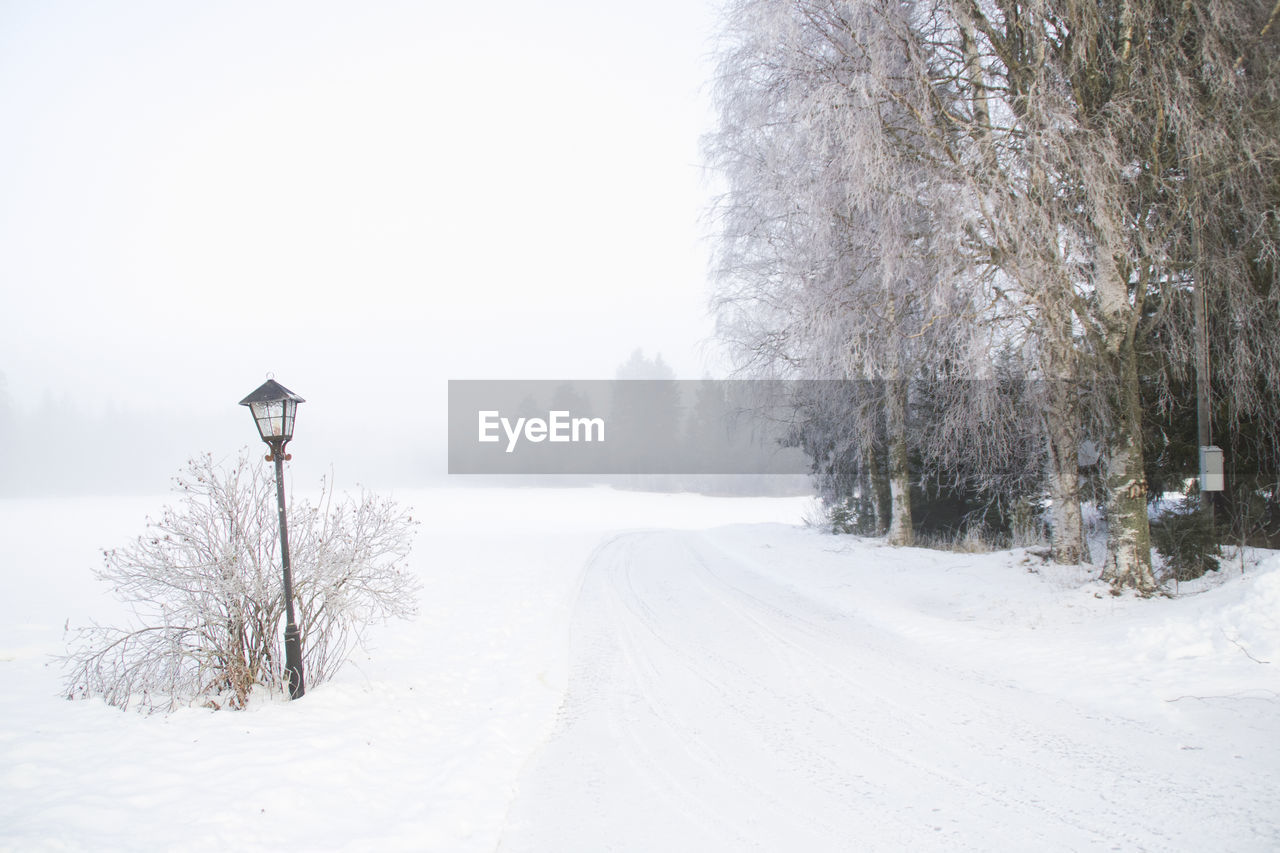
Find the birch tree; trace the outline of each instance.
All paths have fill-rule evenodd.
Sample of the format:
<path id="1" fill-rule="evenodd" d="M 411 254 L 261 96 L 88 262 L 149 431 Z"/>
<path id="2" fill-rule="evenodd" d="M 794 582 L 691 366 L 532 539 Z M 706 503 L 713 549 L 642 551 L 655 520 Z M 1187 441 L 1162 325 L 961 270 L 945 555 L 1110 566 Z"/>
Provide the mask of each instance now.
<path id="1" fill-rule="evenodd" d="M 1078 311 L 1115 388 L 1109 471 L 1111 534 L 1108 574 L 1117 586 L 1152 589 L 1140 436 L 1143 413 L 1138 391 L 1142 354 L 1185 343 L 1194 327 L 1184 322 L 1195 295 L 1213 291 L 1220 299 L 1210 310 L 1231 344 L 1218 347 L 1218 372 L 1234 413 L 1258 412 L 1270 403 L 1273 417 L 1277 382 L 1276 271 L 1277 101 L 1275 24 L 1280 5 L 1270 2 L 1203 3 L 1116 0 L 1112 2 L 1051 4 L 1052 60 L 1070 86 L 1077 143 L 1067 149 L 1067 173 L 1077 178 L 1093 254 L 1093 289 Z"/>
<path id="2" fill-rule="evenodd" d="M 776 363 L 855 363 L 889 378 L 945 360 L 947 377 L 981 377 L 998 354 L 1018 353 L 1042 395 L 1038 405 L 1052 506 L 1055 559 L 1071 563 L 1085 558 L 1076 463 L 1085 420 L 1105 450 L 1108 541 L 1105 574 L 1117 589 L 1154 592 L 1144 471 L 1142 372 L 1154 353 L 1173 366 L 1214 362 L 1215 387 L 1229 399 L 1231 417 L 1274 421 L 1280 380 L 1277 264 L 1277 57 L 1279 2 L 1201 3 L 1146 0 L 937 1 L 886 4 L 865 0 L 756 0 L 731 6 L 733 40 L 722 66 L 722 114 L 728 120 L 713 149 L 730 176 L 730 208 L 727 257 L 756 261 L 746 277 L 731 262 L 723 279 L 743 288 L 722 301 L 756 323 L 752 347 Z M 1192 363 L 1188 317 L 1197 301 L 1207 304 L 1205 324 L 1228 333 Z M 962 428 L 930 450 L 939 465 L 953 464 L 965 442 Z M 993 404 L 971 393 L 954 395 L 959 422 Z M 1272 456 L 1280 455 L 1275 427 L 1263 433 Z M 896 343 L 871 343 L 873 326 Z"/>
<path id="3" fill-rule="evenodd" d="M 935 357 L 933 327 L 943 316 L 938 306 L 951 298 L 934 227 L 945 187 L 930 171 L 930 160 L 914 154 L 909 111 L 931 107 L 903 89 L 900 104 L 865 82 L 903 77 L 908 64 L 891 32 L 851 15 L 855 7 L 825 1 L 745 0 L 731 8 L 729 46 L 723 53 L 718 95 L 724 125 L 708 146 L 713 164 L 726 175 L 730 188 L 719 209 L 722 232 L 717 305 L 724 333 L 745 366 L 784 376 L 877 380 L 886 441 L 883 467 L 877 464 L 878 412 L 849 425 L 857 452 L 871 470 L 884 470 L 892 499 L 887 531 L 891 542 L 908 545 L 912 536 L 910 496 L 910 383 L 922 364 Z M 896 139 L 865 119 L 876 112 L 900 131 Z"/>

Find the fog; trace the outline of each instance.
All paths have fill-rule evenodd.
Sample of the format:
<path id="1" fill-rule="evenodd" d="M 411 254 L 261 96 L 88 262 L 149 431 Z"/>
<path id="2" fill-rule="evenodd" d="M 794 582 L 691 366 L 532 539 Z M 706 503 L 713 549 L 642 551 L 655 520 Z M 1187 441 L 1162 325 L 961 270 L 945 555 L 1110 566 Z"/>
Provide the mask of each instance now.
<path id="1" fill-rule="evenodd" d="M 296 477 L 333 471 L 340 483 L 413 484 L 444 472 L 447 379 L 608 378 L 637 346 L 661 355 L 683 379 L 718 373 L 706 303 L 708 181 L 699 164 L 698 137 L 709 129 L 713 8 L 696 0 L 636 3 L 498 1 L 484 4 L 300 2 L 157 3 L 41 2 L 0 6 L 0 104 L 8 130 L 0 139 L 0 494 L 160 491 L 190 453 L 228 455 L 257 440 L 247 411 L 235 404 L 268 374 L 304 397 L 292 450 Z"/>

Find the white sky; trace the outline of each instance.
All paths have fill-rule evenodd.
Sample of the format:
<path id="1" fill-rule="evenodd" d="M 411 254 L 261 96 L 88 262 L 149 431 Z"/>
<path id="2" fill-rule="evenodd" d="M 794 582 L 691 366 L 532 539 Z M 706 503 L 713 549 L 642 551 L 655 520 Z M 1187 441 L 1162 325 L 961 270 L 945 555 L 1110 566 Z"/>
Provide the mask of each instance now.
<path id="1" fill-rule="evenodd" d="M 48 394 L 94 408 L 226 413 L 269 372 L 309 401 L 299 416 L 368 417 L 369 397 L 396 394 L 422 413 L 444 408 L 446 378 L 608 378 L 635 347 L 659 353 L 686 379 L 717 371 L 707 345 L 705 208 L 711 191 L 699 165 L 698 136 L 710 128 L 709 85 L 714 13 L 709 0 L 418 2 L 0 2 L 0 370 L 19 409 L 33 407 Z"/>

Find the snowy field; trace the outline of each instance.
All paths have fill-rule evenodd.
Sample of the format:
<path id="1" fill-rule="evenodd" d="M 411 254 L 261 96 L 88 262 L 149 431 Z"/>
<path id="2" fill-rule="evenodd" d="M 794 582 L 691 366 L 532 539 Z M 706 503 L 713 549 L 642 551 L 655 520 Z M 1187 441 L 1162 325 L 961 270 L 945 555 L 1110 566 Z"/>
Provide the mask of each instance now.
<path id="1" fill-rule="evenodd" d="M 1024 552 L 975 555 L 886 548 L 877 542 L 825 535 L 799 525 L 807 500 L 670 496 L 605 490 L 452 490 L 397 494 L 423 520 L 412 563 L 424 583 L 418 620 L 376 627 L 369 650 L 299 702 L 260 702 L 241 713 L 193 709 L 150 717 L 59 698 L 60 673 L 45 662 L 63 649 L 63 626 L 111 620 L 116 606 L 91 578 L 99 547 L 126 543 L 164 499 L 0 500 L 0 850 L 437 850 L 441 851 L 1038 850 L 1280 850 L 1280 557 L 1232 565 L 1173 600 L 1114 599 L 1082 569 L 1050 567 Z"/>

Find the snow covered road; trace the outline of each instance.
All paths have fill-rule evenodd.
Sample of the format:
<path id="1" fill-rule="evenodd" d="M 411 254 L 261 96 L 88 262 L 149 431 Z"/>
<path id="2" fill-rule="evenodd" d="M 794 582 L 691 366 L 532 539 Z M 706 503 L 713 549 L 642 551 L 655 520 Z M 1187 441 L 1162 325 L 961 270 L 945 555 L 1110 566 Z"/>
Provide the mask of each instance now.
<path id="1" fill-rule="evenodd" d="M 1111 598 L 1085 568 L 1048 566 L 1022 552 L 968 554 L 897 548 L 802 527 L 803 498 L 737 499 L 580 489 L 443 489 L 406 495 L 424 521 L 412 564 L 424 583 L 418 620 L 371 627 L 370 644 L 331 682 L 311 686 L 302 702 L 261 697 L 242 713 L 192 708 L 148 717 L 61 698 L 62 679 L 48 657 L 64 651 L 64 626 L 119 619 L 119 606 L 91 577 L 98 548 L 125 541 L 159 502 L 112 499 L 0 500 L 0 564 L 8 589 L 0 599 L 0 851 L 305 850 L 488 853 L 492 851 L 993 850 L 1275 851 L 1280 848 L 1280 556 L 1227 568 L 1169 599 Z"/>
<path id="2" fill-rule="evenodd" d="M 961 558 L 863 545 L 845 553 L 821 552 L 808 531 L 758 526 L 703 532 L 664 531 L 618 535 L 599 547 L 588 567 L 573 621 L 573 655 L 568 690 L 553 737 L 525 772 L 504 833 L 502 850 L 893 850 L 1276 849 L 1279 804 L 1274 724 L 1251 727 L 1252 713 L 1275 714 L 1275 705 L 1250 696 L 1206 712 L 1201 702 L 1177 703 L 1177 684 L 1135 684 L 1138 667 L 1088 667 L 1088 653 L 1107 654 L 1108 629 L 1081 613 L 1065 620 L 1051 638 L 1036 629 L 1045 581 L 1002 565 L 1016 598 L 1022 586 L 1028 601 L 990 601 L 966 591 L 995 567 L 990 558 Z"/>

